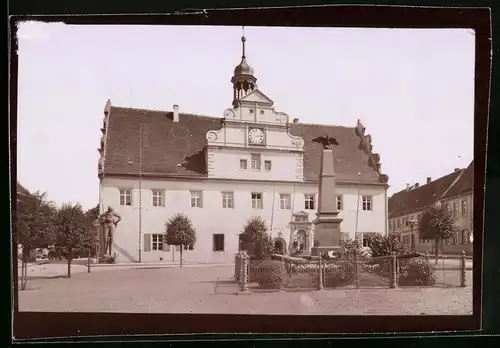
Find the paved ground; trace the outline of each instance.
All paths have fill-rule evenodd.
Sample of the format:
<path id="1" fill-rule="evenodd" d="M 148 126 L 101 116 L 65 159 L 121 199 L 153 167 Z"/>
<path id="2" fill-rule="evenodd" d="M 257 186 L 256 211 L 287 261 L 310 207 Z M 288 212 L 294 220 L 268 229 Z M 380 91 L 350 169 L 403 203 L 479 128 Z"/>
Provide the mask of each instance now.
<path id="1" fill-rule="evenodd" d="M 318 292 L 289 292 L 249 294 L 236 296 L 237 287 L 229 281 L 235 269 L 231 267 L 202 267 L 131 269 L 120 269 L 88 273 L 74 272 L 73 278 L 39 279 L 29 281 L 27 290 L 19 292 L 19 310 L 24 311 L 104 312 L 165 313 L 218 313 L 251 314 L 369 314 L 383 315 L 454 314 L 470 314 L 472 310 L 472 288 L 464 288 L 388 289 L 332 290 Z"/>

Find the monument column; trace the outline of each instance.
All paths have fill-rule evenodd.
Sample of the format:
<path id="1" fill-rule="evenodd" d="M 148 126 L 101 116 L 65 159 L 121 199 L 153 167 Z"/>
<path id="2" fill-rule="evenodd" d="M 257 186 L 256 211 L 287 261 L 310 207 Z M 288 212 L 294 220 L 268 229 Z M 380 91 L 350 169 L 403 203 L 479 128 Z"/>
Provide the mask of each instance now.
<path id="1" fill-rule="evenodd" d="M 313 221 L 315 230 L 314 233 L 314 246 L 311 251 L 311 256 L 318 256 L 325 251 L 336 250 L 340 250 L 341 234 L 340 225 L 343 219 L 338 216 L 336 193 L 336 177 L 334 167 L 334 157 L 332 149 L 324 146 L 321 157 L 321 163 L 319 183 L 318 209 L 316 219 Z M 329 140 L 330 144 L 334 142 Z"/>

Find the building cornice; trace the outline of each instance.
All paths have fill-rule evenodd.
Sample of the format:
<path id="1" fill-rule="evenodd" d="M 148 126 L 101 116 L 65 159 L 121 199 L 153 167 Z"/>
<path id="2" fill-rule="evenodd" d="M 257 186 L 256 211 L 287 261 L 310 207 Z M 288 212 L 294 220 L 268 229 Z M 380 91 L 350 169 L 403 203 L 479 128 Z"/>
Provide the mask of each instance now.
<path id="1" fill-rule="evenodd" d="M 291 181 L 269 180 L 243 179 L 218 178 L 208 177 L 203 175 L 197 176 L 191 176 L 170 174 L 150 173 L 142 173 L 142 179 L 172 179 L 182 181 L 193 181 L 216 182 L 233 182 L 256 183 L 284 184 L 299 185 L 319 185 L 319 181 Z M 337 184 L 344 186 L 351 186 L 356 189 L 360 184 L 366 187 L 382 187 L 386 188 L 387 184 L 377 183 L 349 182 L 351 181 L 336 180 Z M 106 173 L 106 178 L 114 178 L 137 179 L 141 176 L 137 173 Z"/>

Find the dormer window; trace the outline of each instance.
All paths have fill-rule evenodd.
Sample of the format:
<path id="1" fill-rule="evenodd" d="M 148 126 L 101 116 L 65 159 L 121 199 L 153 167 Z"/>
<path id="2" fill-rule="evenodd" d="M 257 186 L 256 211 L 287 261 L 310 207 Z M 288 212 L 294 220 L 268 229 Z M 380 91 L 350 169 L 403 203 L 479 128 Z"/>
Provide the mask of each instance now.
<path id="1" fill-rule="evenodd" d="M 240 159 L 240 169 L 245 170 L 247 169 L 247 160 L 245 159 Z"/>
<path id="2" fill-rule="evenodd" d="M 261 168 L 261 155 L 259 154 L 251 154 L 251 169 L 256 170 L 260 170 Z"/>
<path id="3" fill-rule="evenodd" d="M 270 160 L 268 160 L 264 161 L 265 172 L 266 171 L 271 171 L 272 165 L 272 164 Z"/>

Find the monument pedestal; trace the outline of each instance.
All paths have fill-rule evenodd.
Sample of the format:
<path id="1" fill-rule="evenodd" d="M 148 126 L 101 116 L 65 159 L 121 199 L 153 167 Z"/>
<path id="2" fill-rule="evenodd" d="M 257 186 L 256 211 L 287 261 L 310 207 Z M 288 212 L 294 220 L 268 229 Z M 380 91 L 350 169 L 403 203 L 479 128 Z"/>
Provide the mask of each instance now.
<path id="1" fill-rule="evenodd" d="M 311 256 L 318 256 L 325 252 L 330 251 L 339 252 L 341 249 L 342 234 L 340 228 L 340 224 L 342 221 L 342 219 L 337 217 L 326 218 L 322 217 L 323 218 L 318 218 L 315 222 L 315 239 L 314 246 L 311 250 Z"/>

